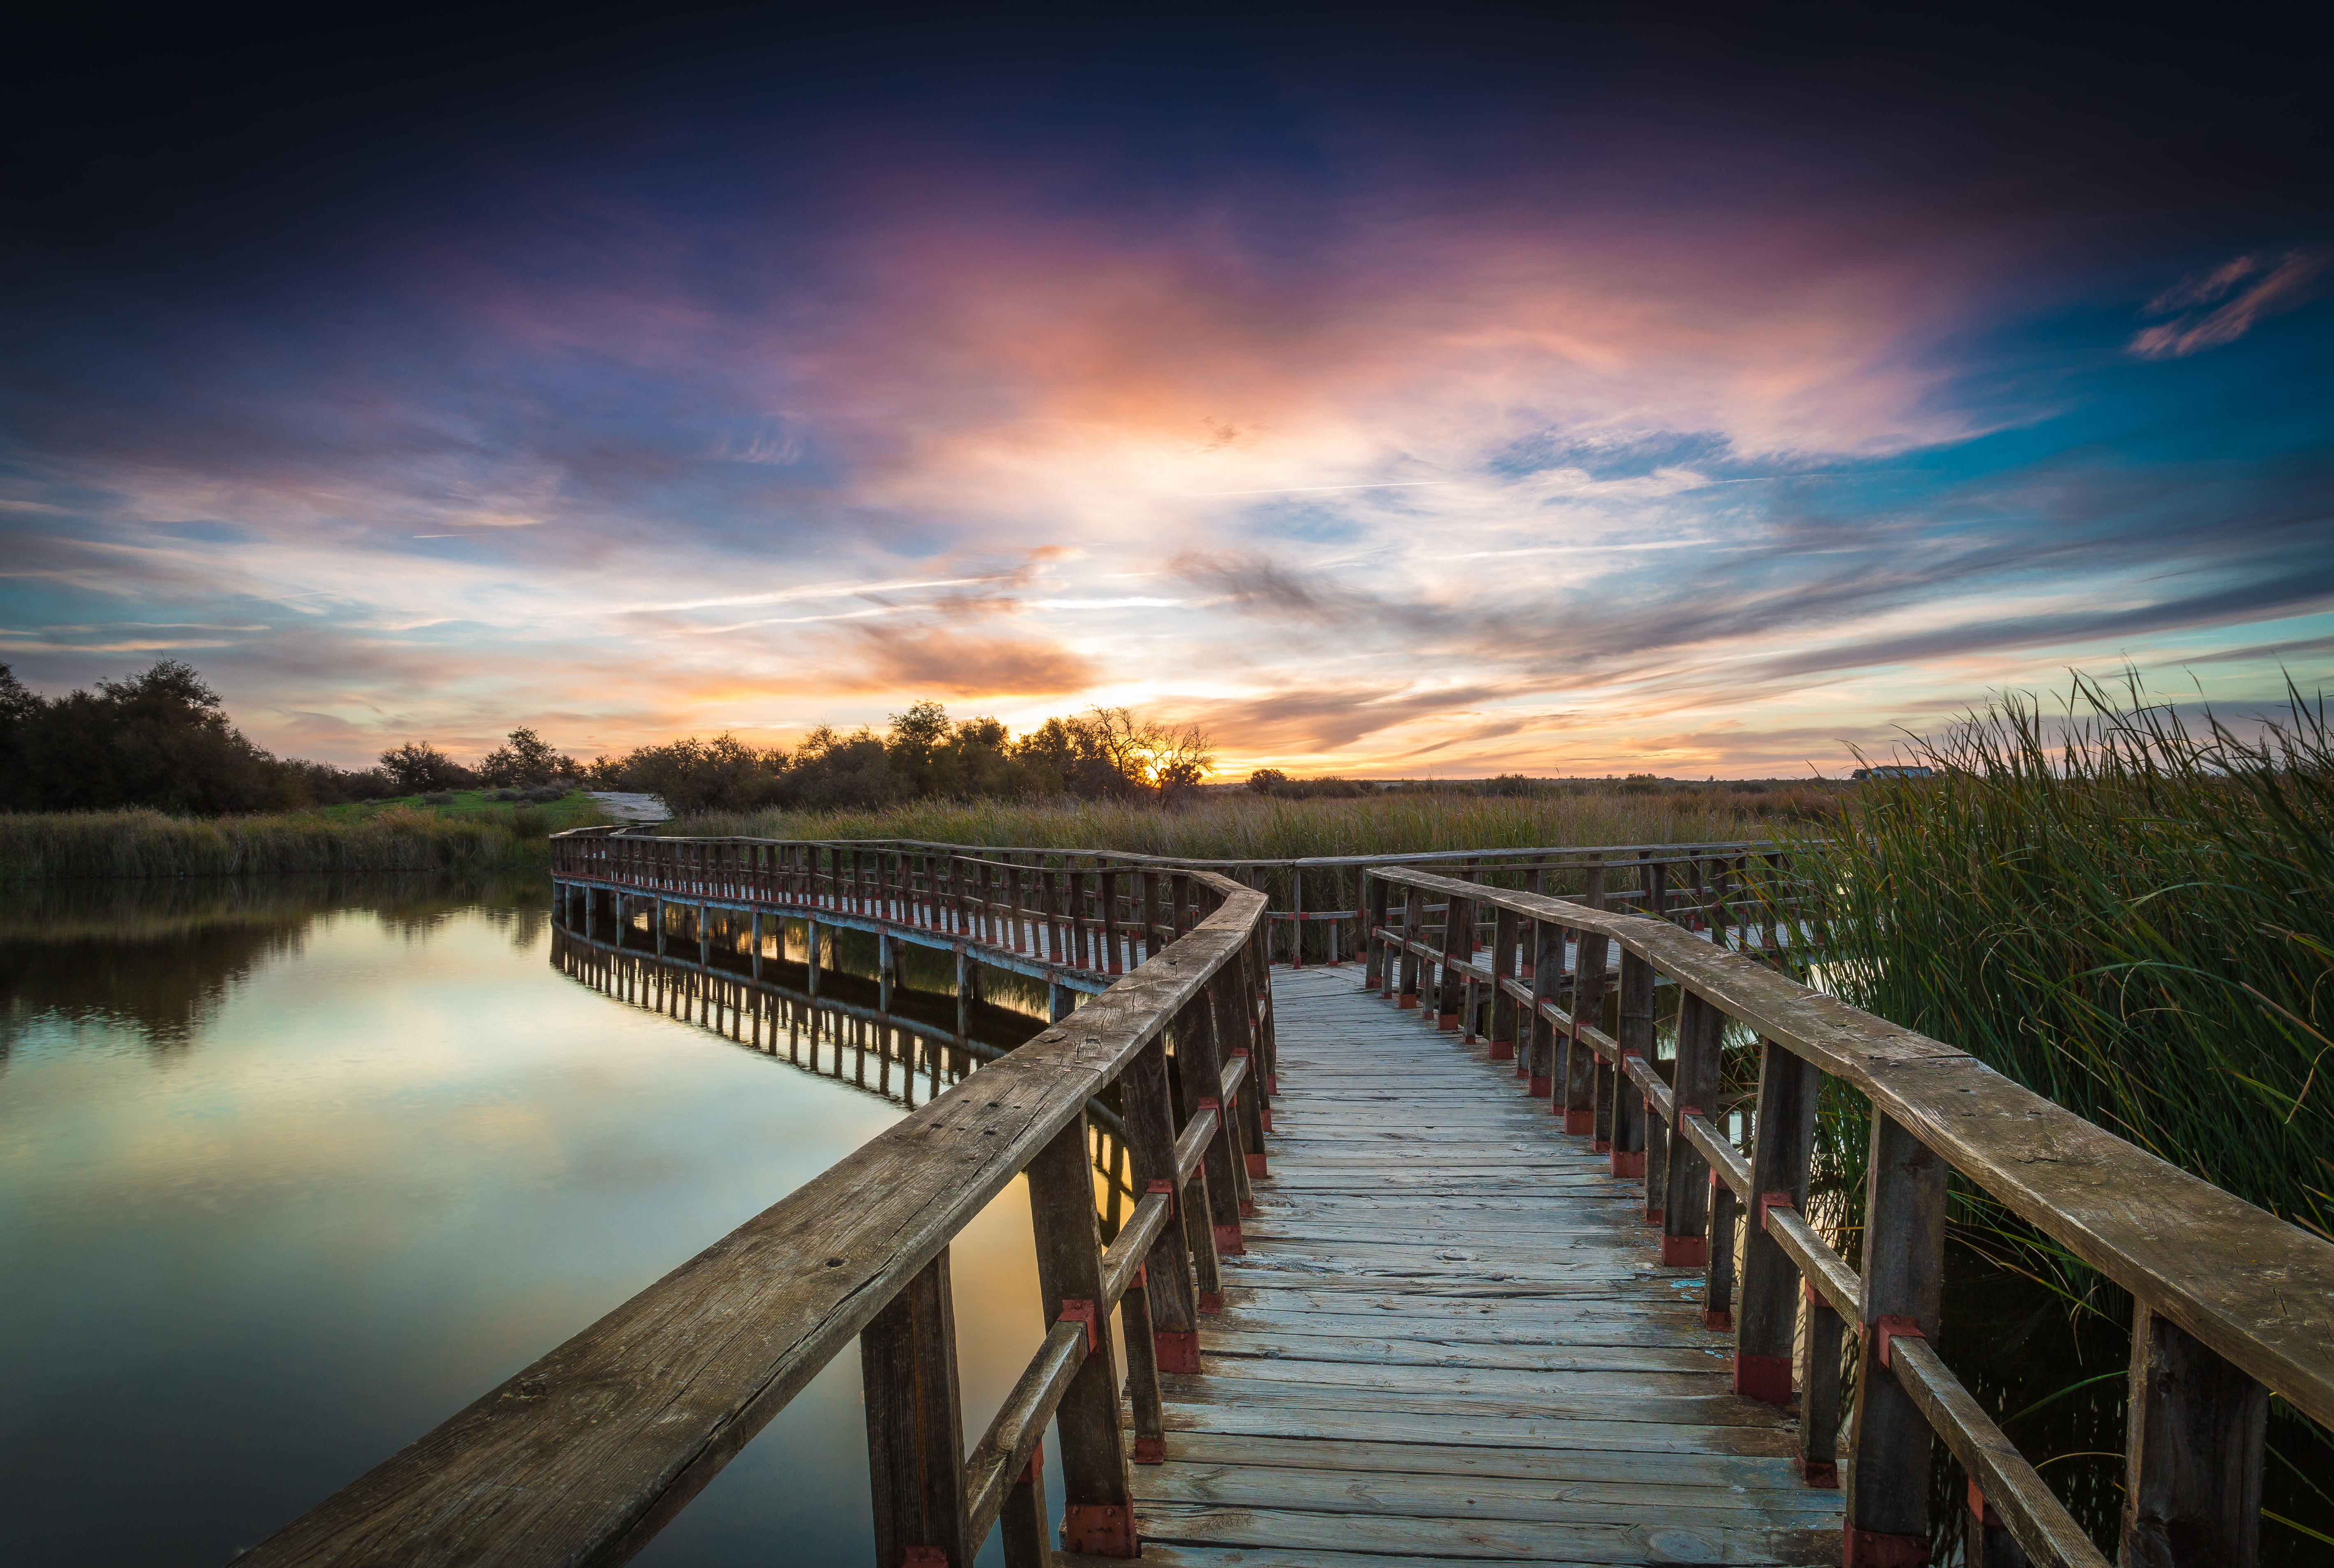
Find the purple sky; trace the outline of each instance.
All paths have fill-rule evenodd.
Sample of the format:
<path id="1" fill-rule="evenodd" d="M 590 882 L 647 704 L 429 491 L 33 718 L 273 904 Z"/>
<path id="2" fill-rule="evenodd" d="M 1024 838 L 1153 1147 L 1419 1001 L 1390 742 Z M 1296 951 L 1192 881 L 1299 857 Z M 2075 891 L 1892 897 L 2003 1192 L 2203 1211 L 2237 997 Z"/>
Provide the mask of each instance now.
<path id="1" fill-rule="evenodd" d="M 1016 725 L 1102 701 L 1204 722 L 1234 774 L 1260 764 L 1365 774 L 1826 772 L 1997 691 L 2136 664 L 2164 692 L 2241 710 L 2334 673 L 2334 323 L 2328 98 L 2268 12 L 2241 37 L 2061 38 L 1957 16 L 1954 35 L 1844 34 L 1827 23 L 1608 27 L 1353 19 L 1337 34 L 1222 19 L 937 34 L 691 22 L 603 38 L 566 21 L 484 33 L 407 15 L 362 44 L 226 24 L 56 24 L 6 109 L 14 160 L 0 321 L 0 660 L 51 692 L 174 655 L 204 670 L 264 744 L 350 763 L 408 738 L 474 752 L 521 722 L 582 754 L 721 728 L 782 744 L 815 722 L 873 722 L 923 696 Z"/>

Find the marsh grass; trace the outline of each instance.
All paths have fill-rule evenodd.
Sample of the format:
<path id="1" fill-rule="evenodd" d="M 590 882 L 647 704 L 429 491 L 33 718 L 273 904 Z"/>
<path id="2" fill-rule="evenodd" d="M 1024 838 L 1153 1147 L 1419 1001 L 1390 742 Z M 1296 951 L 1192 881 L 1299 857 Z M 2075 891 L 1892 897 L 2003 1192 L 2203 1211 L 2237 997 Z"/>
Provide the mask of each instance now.
<path id="1" fill-rule="evenodd" d="M 580 794 L 547 806 L 506 805 L 459 798 L 448 808 L 431 809 L 412 801 L 261 816 L 189 818 L 148 809 L 59 814 L 0 814 L 0 882 L 35 882 L 57 879 L 228 876 L 292 873 L 352 873 L 513 870 L 536 868 L 547 862 L 547 833 L 599 820 L 589 799 Z"/>
<path id="2" fill-rule="evenodd" d="M 2155 1154 L 2322 1237 L 2334 1237 L 2334 744 L 2323 707 L 2293 692 L 2273 722 L 2240 731 L 2206 715 L 2193 725 L 2130 681 L 2120 692 L 2078 680 L 2061 716 L 2012 696 L 1911 750 L 1937 778 L 1864 784 L 1847 831 L 1792 844 L 1792 863 L 1829 898 L 1825 919 L 1796 962 L 1847 1001 L 1972 1052 L 2008 1076 Z M 1985 1261 L 2041 1283 L 2106 1343 L 2106 1366 L 2119 1367 L 2127 1352 L 2129 1298 L 2064 1250 L 1958 1181 L 1952 1198 L 1954 1240 Z M 2267 1560 L 2324 1562 L 2334 1507 L 2309 1476 L 2334 1466 L 2328 1434 L 2276 1400 L 2269 1494 Z M 1864 1100 L 1833 1083 L 1818 1122 L 1818 1175 L 1828 1218 L 1852 1249 L 1859 1235 L 1869 1122 Z M 2110 1492 L 2115 1462 L 2070 1453 L 2056 1485 Z M 2120 1395 L 2104 1396 L 2085 1451 L 2120 1447 Z M 2084 1512 L 2103 1541 L 2113 1536 L 2113 1507 Z M 1963 1352 L 1982 1362 L 2012 1349 L 1991 1344 Z"/>
<path id="3" fill-rule="evenodd" d="M 1671 787 L 1652 793 L 1582 786 L 1524 798 L 1408 790 L 1355 799 L 1293 799 L 1247 794 L 1211 794 L 1165 810 L 1146 801 L 920 801 L 873 810 L 697 815 L 668 824 L 661 831 L 685 835 L 738 835 L 778 838 L 898 838 L 1033 848 L 1095 849 L 1236 862 L 1445 850 L 1690 842 L 1769 837 L 1769 823 L 1811 825 L 1836 818 L 1844 797 L 1839 787 L 1814 783 L 1742 792 L 1724 787 Z"/>

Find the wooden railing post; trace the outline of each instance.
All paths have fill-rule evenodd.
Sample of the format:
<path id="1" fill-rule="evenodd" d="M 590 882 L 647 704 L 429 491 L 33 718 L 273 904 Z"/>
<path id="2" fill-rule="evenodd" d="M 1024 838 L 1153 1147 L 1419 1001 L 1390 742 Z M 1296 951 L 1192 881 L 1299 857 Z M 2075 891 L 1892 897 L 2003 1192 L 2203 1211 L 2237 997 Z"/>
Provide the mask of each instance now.
<path id="1" fill-rule="evenodd" d="M 1935 1337 L 1942 1288 L 1947 1167 L 1941 1157 L 1876 1107 L 1873 1111 L 1863 1245 L 1863 1318 L 1855 1411 L 1846 1459 L 1846 1568 L 1896 1568 L 1926 1561 L 1929 1527 L 1929 1477 L 1934 1437 L 1926 1417 L 1889 1370 L 1888 1344 L 1892 1336 Z"/>
<path id="2" fill-rule="evenodd" d="M 1066 1494 L 1061 1543 L 1066 1551 L 1116 1557 L 1137 1555 L 1130 1481 L 1120 1436 L 1110 1314 L 1102 1309 L 1101 1247 L 1088 1161 L 1088 1122 L 1083 1109 L 1031 1161 L 1027 1170 L 1041 1296 L 1047 1324 L 1083 1317 L 1088 1335 L 1088 1355 L 1073 1377 L 1056 1414 Z"/>
<path id="3" fill-rule="evenodd" d="M 2268 1391 L 2165 1317 L 2141 1305 L 2136 1309 L 2128 1402 L 2126 1497 L 2121 1525 L 2122 1563 L 2128 1568 L 2199 1568 L 2209 1563 L 2250 1568 L 2258 1562 Z"/>
<path id="4" fill-rule="evenodd" d="M 1217 1255 L 1239 1255 L 1243 1253 L 1237 1129 L 1220 1097 L 1221 1065 L 1214 1019 L 1220 983 L 1211 982 L 1187 1008 L 1178 1022 L 1175 1042 L 1182 1095 L 1182 1121 L 1187 1125 L 1206 1108 L 1219 1111 L 1217 1129 L 1205 1145 L 1201 1165 L 1207 1177 L 1210 1224 Z"/>
<path id="5" fill-rule="evenodd" d="M 1399 970 L 1398 1006 L 1403 1010 L 1420 1006 L 1420 983 L 1423 961 L 1413 944 L 1423 940 L 1424 926 L 1424 891 L 1417 887 L 1406 887 Z"/>
<path id="6" fill-rule="evenodd" d="M 1533 1099 L 1550 1099 L 1555 1074 L 1555 1027 L 1544 1010 L 1558 994 L 1563 976 L 1566 951 L 1563 928 L 1551 921 L 1535 920 L 1529 924 L 1533 949 L 1532 972 L 1532 995 L 1527 1025 L 1519 1030 L 1519 1037 L 1528 1042 L 1522 1049 L 1528 1061 L 1528 1092 Z M 1564 1109 L 1560 1101 L 1552 1101 L 1551 1109 L 1560 1117 Z"/>
<path id="7" fill-rule="evenodd" d="M 1392 986 L 1386 945 L 1377 934 L 1386 924 L 1392 885 L 1384 878 L 1363 873 L 1366 887 L 1362 937 L 1365 957 L 1365 985 L 1379 991 L 1382 996 L 1391 995 Z"/>
<path id="8" fill-rule="evenodd" d="M 1144 1265 L 1156 1364 L 1162 1372 L 1197 1372 L 1200 1367 L 1195 1321 L 1199 1303 L 1192 1258 L 1183 1238 L 1184 1186 L 1173 1166 L 1173 1148 L 1177 1128 L 1170 1096 L 1164 1040 L 1156 1037 L 1142 1048 L 1121 1077 L 1122 1100 L 1133 1178 L 1139 1193 L 1162 1193 L 1174 1211 L 1146 1255 Z M 1163 1447 L 1155 1456 L 1144 1451 L 1138 1422 L 1136 1460 L 1147 1463 L 1164 1459 Z"/>
<path id="9" fill-rule="evenodd" d="M 1492 973 L 1489 1059 L 1506 1060 L 1518 1058 L 1517 1005 L 1505 982 L 1515 976 L 1519 919 L 1514 911 L 1502 906 L 1496 908 L 1491 969 Z M 1529 1052 L 1517 1062 L 1519 1075 L 1529 1071 Z"/>
<path id="10" fill-rule="evenodd" d="M 1827 1488 L 1838 1486 L 1838 1435 L 1841 1414 L 1841 1350 L 1844 1323 L 1828 1299 L 1810 1283 L 1802 1282 L 1806 1321 L 1796 1349 L 1797 1376 L 1800 1410 L 1795 1465 L 1808 1486 Z M 1971 1568 L 1991 1568 L 1988 1564 L 1973 1563 Z"/>
<path id="11" fill-rule="evenodd" d="M 1720 1053 L 1724 1015 L 1691 991 L 1682 991 L 1677 1028 L 1677 1050 L 1673 1084 L 1675 1118 L 1667 1144 L 1664 1177 L 1663 1263 L 1670 1267 L 1702 1267 L 1708 1262 L 1710 1166 L 1679 1128 L 1688 1112 L 1715 1122 L 1720 1079 Z"/>
<path id="12" fill-rule="evenodd" d="M 1446 898 L 1443 934 L 1443 954 L 1436 993 L 1436 1023 L 1439 1030 L 1456 1031 L 1459 1027 L 1461 996 L 1466 985 L 1461 967 L 1471 962 L 1473 944 L 1471 902 L 1453 895 Z"/>
<path id="13" fill-rule="evenodd" d="M 1603 1068 L 1588 1041 L 1580 1034 L 1583 1027 L 1595 1027 L 1601 1019 L 1607 980 L 1608 937 L 1584 930 L 1578 931 L 1571 1027 L 1567 1038 L 1563 1094 L 1566 1133 L 1591 1137 L 1593 1152 L 1597 1132 L 1596 1111 Z"/>
<path id="14" fill-rule="evenodd" d="M 1705 1269 L 1704 1304 L 1702 1315 L 1704 1327 L 1715 1331 L 1731 1331 L 1733 1326 L 1733 1296 L 1736 1274 L 1736 1232 L 1741 1211 L 1734 1189 L 1712 1174 L 1710 1193 L 1709 1255 Z"/>
<path id="15" fill-rule="evenodd" d="M 944 1249 L 862 1331 L 860 1341 L 877 1565 L 883 1568 L 933 1562 L 932 1553 L 951 1568 L 970 1568 L 975 1544 L 965 1541 L 963 1442 L 948 1252 Z"/>
<path id="16" fill-rule="evenodd" d="M 1801 1279 L 1795 1263 L 1765 1230 L 1766 1212 L 1775 1202 L 1803 1212 L 1807 1198 L 1814 1120 L 1820 1079 L 1818 1070 L 1775 1041 L 1762 1041 L 1759 1096 L 1750 1162 L 1752 1173 L 1742 1261 L 1741 1298 L 1735 1308 L 1736 1343 L 1733 1386 L 1736 1393 L 1778 1405 L 1789 1405 L 1792 1392 L 1792 1352 Z"/>
<path id="17" fill-rule="evenodd" d="M 1617 1178 L 1645 1176 L 1646 1110 L 1643 1091 L 1628 1078 L 1624 1067 L 1627 1058 L 1634 1055 L 1651 1062 L 1654 1057 L 1654 969 L 1644 959 L 1625 949 L 1622 953 L 1616 1040 L 1621 1060 L 1600 1074 L 1600 1087 L 1610 1086 L 1604 1125 L 1609 1140 L 1611 1174 Z"/>

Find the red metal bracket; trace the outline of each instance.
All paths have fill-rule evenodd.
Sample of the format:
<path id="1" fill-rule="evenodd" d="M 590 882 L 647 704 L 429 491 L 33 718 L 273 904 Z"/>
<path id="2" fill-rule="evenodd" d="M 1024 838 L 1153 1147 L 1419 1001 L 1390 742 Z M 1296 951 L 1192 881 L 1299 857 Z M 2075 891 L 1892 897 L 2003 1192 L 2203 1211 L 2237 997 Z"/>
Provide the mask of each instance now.
<path id="1" fill-rule="evenodd" d="M 1095 1302 L 1091 1300 L 1066 1299 L 1062 1302 L 1056 1321 L 1081 1321 L 1085 1325 L 1088 1353 L 1094 1353 L 1098 1348 Z"/>
<path id="2" fill-rule="evenodd" d="M 1233 1048 L 1230 1052 L 1230 1056 L 1235 1059 L 1244 1060 L 1251 1057 L 1251 1047 L 1241 1046 Z"/>
<path id="3" fill-rule="evenodd" d="M 1043 1455 L 1043 1442 L 1042 1436 L 1033 1447 L 1031 1453 L 1018 1478 L 1020 1484 L 1038 1485 L 1042 1478 Z"/>
<path id="4" fill-rule="evenodd" d="M 1144 1194 L 1159 1193 L 1167 1198 L 1167 1215 L 1170 1221 L 1175 1217 L 1177 1198 L 1175 1183 L 1164 1178 L 1153 1178 L 1146 1183 Z"/>
<path id="5" fill-rule="evenodd" d="M 1201 1097 L 1196 1102 L 1194 1111 L 1214 1109 L 1220 1114 L 1222 1109 L 1220 1100 L 1215 1097 Z"/>
<path id="6" fill-rule="evenodd" d="M 1134 1441 L 1133 1462 L 1141 1465 L 1161 1465 L 1166 1462 L 1167 1455 L 1163 1437 L 1137 1436 Z"/>
<path id="7" fill-rule="evenodd" d="M 1925 1340 L 1925 1336 L 1917 1322 L 1909 1317 L 1883 1315 L 1877 1319 L 1875 1324 L 1876 1355 L 1881 1366 L 1893 1370 L 1891 1360 L 1891 1341 L 1896 1338 Z"/>
<path id="8" fill-rule="evenodd" d="M 1063 1548 L 1067 1552 L 1119 1557 L 1133 1557 L 1139 1553 L 1131 1510 L 1119 1505 L 1073 1505 L 1066 1507 L 1060 1531 Z"/>
<path id="9" fill-rule="evenodd" d="M 902 1560 L 902 1568 L 948 1568 L 949 1561 L 946 1552 L 940 1547 L 918 1544 L 906 1547 Z"/>
<path id="10" fill-rule="evenodd" d="M 1757 1198 L 1756 1215 L 1759 1229 L 1763 1234 L 1768 1230 L 1768 1211 L 1773 1207 L 1779 1207 L 1796 1212 L 1796 1205 L 1791 1194 L 1779 1191 L 1771 1191 L 1760 1194 Z"/>

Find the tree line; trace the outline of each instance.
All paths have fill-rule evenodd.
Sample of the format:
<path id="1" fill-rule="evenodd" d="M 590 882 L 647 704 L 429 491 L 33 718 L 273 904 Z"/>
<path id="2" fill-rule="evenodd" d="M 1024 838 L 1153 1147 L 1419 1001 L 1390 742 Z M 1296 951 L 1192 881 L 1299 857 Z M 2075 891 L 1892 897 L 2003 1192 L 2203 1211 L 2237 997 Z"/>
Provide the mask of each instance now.
<path id="1" fill-rule="evenodd" d="M 273 811 L 481 787 L 530 789 L 571 781 L 661 796 L 675 811 L 877 807 L 921 798 L 1051 797 L 1169 799 L 1204 780 L 1213 765 L 1213 746 L 1197 727 L 1176 730 L 1121 708 L 1097 707 L 1080 716 L 1052 718 L 1017 739 L 993 716 L 951 721 L 941 703 L 926 701 L 892 716 L 882 735 L 864 726 L 846 735 L 822 725 L 793 750 L 757 748 L 730 733 L 663 742 L 581 764 L 523 727 L 475 764 L 463 764 L 429 743 L 411 740 L 381 752 L 376 767 L 353 769 L 267 752 L 235 727 L 219 697 L 190 665 L 166 658 L 141 673 L 48 699 L 30 691 L 0 663 L 0 809 L 35 811 L 97 810 L 144 807 L 195 816 Z"/>
<path id="2" fill-rule="evenodd" d="M 585 771 L 597 787 L 656 794 L 676 811 L 875 808 L 917 799 L 1039 798 L 1070 795 L 1083 798 L 1170 800 L 1201 784 L 1213 768 L 1213 744 L 1197 727 L 1175 728 L 1140 717 L 1127 708 L 1096 706 L 1082 715 L 1050 718 L 1017 739 L 993 716 L 951 721 L 941 703 L 924 701 L 892 716 L 882 735 L 865 726 L 846 735 L 822 724 L 792 750 L 757 748 L 729 733 L 641 747 L 620 758 L 600 757 Z"/>

